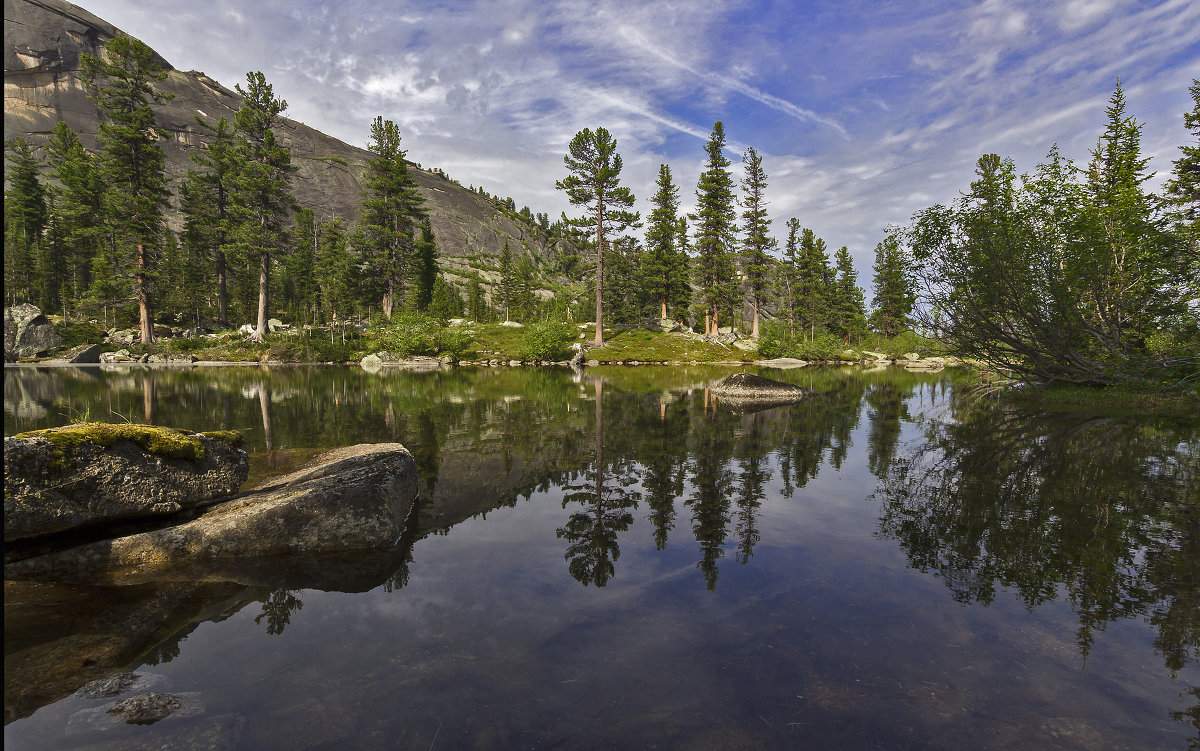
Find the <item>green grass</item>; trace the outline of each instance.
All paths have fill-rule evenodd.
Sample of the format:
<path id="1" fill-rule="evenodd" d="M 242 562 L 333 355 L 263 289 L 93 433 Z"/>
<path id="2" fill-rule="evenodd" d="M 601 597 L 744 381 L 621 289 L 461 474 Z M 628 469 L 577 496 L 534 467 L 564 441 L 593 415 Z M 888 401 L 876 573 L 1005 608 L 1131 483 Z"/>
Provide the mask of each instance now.
<path id="1" fill-rule="evenodd" d="M 187 430 L 129 423 L 79 423 L 72 425 L 21 433 L 13 437 L 23 439 L 40 438 L 49 441 L 54 448 L 56 463 L 66 462 L 67 454 L 86 442 L 101 447 L 108 447 L 120 441 L 131 441 L 150 453 L 168 458 L 196 461 L 204 459 L 204 445 Z M 233 443 L 241 443 L 244 439 L 237 431 L 214 431 L 203 435 Z"/>

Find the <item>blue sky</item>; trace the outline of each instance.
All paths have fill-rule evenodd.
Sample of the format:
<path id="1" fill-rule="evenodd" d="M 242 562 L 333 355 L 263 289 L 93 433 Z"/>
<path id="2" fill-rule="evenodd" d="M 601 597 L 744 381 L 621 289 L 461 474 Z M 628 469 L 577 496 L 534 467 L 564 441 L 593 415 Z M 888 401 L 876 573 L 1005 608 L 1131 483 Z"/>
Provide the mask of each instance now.
<path id="1" fill-rule="evenodd" d="M 351 143 L 365 147 L 370 121 L 379 114 L 398 123 L 409 158 L 539 211 L 575 213 L 553 183 L 565 174 L 561 159 L 572 136 L 583 127 L 606 127 L 616 139 L 625 164 L 623 176 L 646 217 L 659 163 L 669 163 L 686 206 L 693 203 L 705 142 L 716 119 L 724 122 L 735 174 L 740 180 L 740 154 L 751 145 L 763 156 L 774 232 L 781 239 L 789 216 L 826 239 L 830 250 L 848 245 L 869 294 L 872 254 L 888 223 L 904 223 L 918 208 L 953 200 L 971 181 L 975 160 L 988 151 L 1015 158 L 1019 171 L 1031 171 L 1054 143 L 1082 167 L 1102 128 L 1106 103 L 1120 75 L 1132 113 L 1143 125 L 1143 147 L 1162 182 L 1187 137 L 1181 115 L 1192 108 L 1187 86 L 1200 72 L 1200 3 L 1195 1 L 1039 0 L 1032 2 L 782 2 L 523 0 L 489 2 L 275 1 L 86 0 L 80 5 L 149 44 L 180 70 L 201 70 L 231 88 L 251 70 L 262 70 L 289 107 L 287 115 Z"/>

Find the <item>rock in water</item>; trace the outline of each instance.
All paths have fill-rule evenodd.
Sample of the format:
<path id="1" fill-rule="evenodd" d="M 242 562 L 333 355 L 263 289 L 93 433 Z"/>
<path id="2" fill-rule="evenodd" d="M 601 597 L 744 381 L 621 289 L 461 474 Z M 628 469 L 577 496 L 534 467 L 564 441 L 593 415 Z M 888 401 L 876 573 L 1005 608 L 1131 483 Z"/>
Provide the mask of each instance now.
<path id="1" fill-rule="evenodd" d="M 185 430 L 133 424 L 82 423 L 5 437 L 4 445 L 4 536 L 5 542 L 114 521 L 153 517 L 174 513 L 237 492 L 248 476 L 248 456 L 242 437 L 237 432 L 191 433 Z"/>
<path id="2" fill-rule="evenodd" d="M 348 551 L 387 550 L 398 541 L 405 528 L 405 519 L 417 496 L 417 473 L 414 459 L 404 446 L 395 443 L 354 445 L 326 453 L 302 469 L 210 509 L 196 519 L 171 527 L 83 545 L 66 550 L 19 561 L 5 566 L 5 579 L 126 584 L 152 581 L 182 570 L 197 580 L 204 580 L 210 568 L 223 562 L 265 560 L 273 556 L 308 555 Z"/>
<path id="3" fill-rule="evenodd" d="M 746 373 L 737 373 L 724 378 L 712 391 L 718 400 L 737 411 L 754 411 L 789 404 L 815 396 L 816 392 L 805 388 Z"/>

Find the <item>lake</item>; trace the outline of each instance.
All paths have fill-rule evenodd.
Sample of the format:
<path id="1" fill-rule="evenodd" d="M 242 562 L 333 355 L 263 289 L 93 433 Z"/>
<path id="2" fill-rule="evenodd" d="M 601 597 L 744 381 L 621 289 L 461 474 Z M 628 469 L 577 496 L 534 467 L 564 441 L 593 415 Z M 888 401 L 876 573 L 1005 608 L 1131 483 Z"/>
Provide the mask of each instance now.
<path id="1" fill-rule="evenodd" d="M 257 562 L 232 581 L 173 580 L 125 587 L 5 581 L 5 745 L 7 749 L 195 748 L 262 749 L 777 749 L 1183 749 L 1200 741 L 1200 417 L 1048 412 L 982 393 L 955 371 L 843 368 L 749 371 L 815 389 L 820 397 L 790 406 L 739 414 L 716 401 L 706 388 L 732 368 L 460 369 L 420 374 L 331 366 L 142 368 L 4 368 L 5 435 L 87 419 L 242 431 L 250 447 L 252 480 L 291 470 L 330 446 L 400 440 L 417 458 L 422 491 L 409 532 L 395 549 L 363 559 Z M 124 725 L 103 710 L 114 701 L 74 695 L 84 683 L 132 670 L 144 686 L 185 696 L 184 710 L 151 726 Z"/>

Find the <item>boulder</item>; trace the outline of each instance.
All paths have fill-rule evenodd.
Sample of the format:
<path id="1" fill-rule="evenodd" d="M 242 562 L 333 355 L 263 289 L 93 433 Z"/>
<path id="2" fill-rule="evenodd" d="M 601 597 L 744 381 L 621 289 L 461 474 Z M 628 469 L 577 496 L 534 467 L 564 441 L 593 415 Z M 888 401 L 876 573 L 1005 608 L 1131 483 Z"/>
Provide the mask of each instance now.
<path id="1" fill-rule="evenodd" d="M 6 360 L 9 355 L 14 360 L 21 357 L 36 357 L 62 345 L 62 340 L 53 325 L 40 309 L 32 305 L 25 303 L 4 309 L 4 323 Z"/>
<path id="2" fill-rule="evenodd" d="M 504 321 L 499 324 L 500 326 L 516 328 L 522 328 L 525 326 L 521 323 L 516 321 Z"/>
<path id="3" fill-rule="evenodd" d="M 738 339 L 731 344 L 736 348 L 743 351 L 756 351 L 758 348 L 758 344 L 756 340 L 744 339 Z"/>
<path id="4" fill-rule="evenodd" d="M 755 364 L 762 367 L 768 367 L 784 369 L 788 369 L 807 366 L 807 362 L 803 360 L 792 358 L 775 358 L 768 360 L 758 360 Z"/>
<path id="5" fill-rule="evenodd" d="M 642 328 L 660 331 L 668 333 L 685 330 L 682 324 L 670 318 L 658 318 L 656 319 L 646 319 L 642 324 Z"/>
<path id="6" fill-rule="evenodd" d="M 171 514 L 236 492 L 248 475 L 247 449 L 239 433 L 229 432 L 193 434 L 184 430 L 132 424 L 84 423 L 9 436 L 4 440 L 4 536 L 5 542 L 112 522 Z"/>
<path id="7" fill-rule="evenodd" d="M 394 443 L 351 446 L 327 452 L 299 471 L 269 481 L 235 499 L 214 506 L 195 519 L 171 527 L 103 540 L 5 565 L 6 579 L 85 582 L 100 584 L 135 584 L 174 578 L 200 581 L 210 577 L 228 581 L 224 567 L 236 562 L 240 567 L 255 561 L 278 566 L 278 561 L 358 551 L 388 552 L 400 541 L 419 488 L 415 461 L 404 446 Z"/>
<path id="8" fill-rule="evenodd" d="M 136 362 L 139 360 L 131 355 L 127 349 L 121 349 L 114 352 L 104 352 L 99 355 L 99 361 L 102 363 L 121 363 Z"/>
<path id="9" fill-rule="evenodd" d="M 82 344 L 67 350 L 57 357 L 47 361 L 53 364 L 94 364 L 100 362 L 101 349 L 100 345 L 94 344 Z"/>
<path id="10" fill-rule="evenodd" d="M 288 327 L 280 319 L 272 318 L 267 321 L 267 327 L 270 332 L 274 332 Z"/>
<path id="11" fill-rule="evenodd" d="M 108 343 L 119 345 L 129 345 L 140 341 L 140 329 L 125 329 L 123 330 L 115 330 L 109 332 L 107 339 Z"/>
<path id="12" fill-rule="evenodd" d="M 720 381 L 712 390 L 718 401 L 738 411 L 754 411 L 789 404 L 815 396 L 816 392 L 805 388 L 746 373 L 735 373 Z"/>

